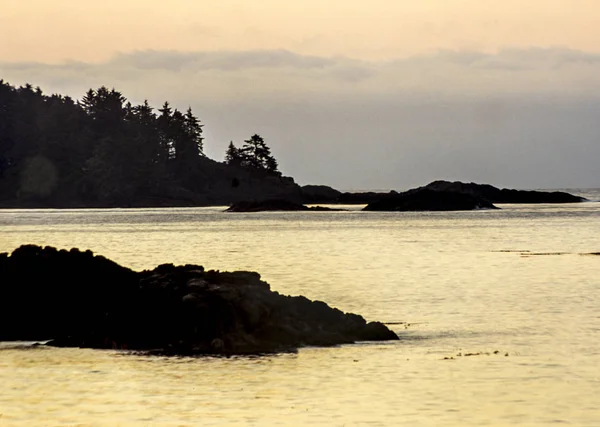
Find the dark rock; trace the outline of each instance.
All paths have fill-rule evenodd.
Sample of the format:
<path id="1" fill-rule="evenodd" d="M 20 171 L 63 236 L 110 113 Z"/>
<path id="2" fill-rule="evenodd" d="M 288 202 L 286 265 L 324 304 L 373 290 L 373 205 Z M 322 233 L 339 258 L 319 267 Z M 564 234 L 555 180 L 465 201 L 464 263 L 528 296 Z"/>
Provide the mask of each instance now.
<path id="1" fill-rule="evenodd" d="M 105 258 L 75 249 L 68 251 L 29 245 L 17 249 L 10 255 L 0 254 L 0 341 L 15 340 L 50 340 L 49 345 L 70 347 L 115 348 L 157 352 L 163 354 L 242 354 L 292 350 L 305 345 L 333 345 L 372 340 L 398 340 L 397 335 L 382 324 L 375 322 L 367 323 L 361 316 L 345 313 L 322 302 L 309 300 L 301 296 L 284 296 L 270 290 L 270 286 L 256 273 L 207 271 L 196 265 L 176 266 L 164 264 L 151 271 L 134 272 Z"/>
<path id="2" fill-rule="evenodd" d="M 408 191 L 416 191 L 426 189 L 437 191 L 448 191 L 468 194 L 485 199 L 493 203 L 575 203 L 587 201 L 587 199 L 564 192 L 553 192 L 505 189 L 499 189 L 491 185 L 485 184 L 454 182 L 439 180 L 431 183 L 423 187 Z"/>
<path id="3" fill-rule="evenodd" d="M 68 189 L 58 185 L 49 196 L 16 194 L 17 186 L 12 196 L 8 193 L 0 197 L 0 208 L 89 208 L 112 207 L 132 208 L 141 207 L 209 206 L 223 206 L 249 199 L 283 199 L 301 203 L 303 199 L 303 192 L 301 186 L 295 183 L 293 178 L 245 167 L 230 165 L 215 161 L 203 155 L 194 160 L 195 163 L 192 182 L 182 183 L 177 181 L 160 183 L 159 188 L 143 188 L 128 196 L 100 199 L 85 197 L 81 194 L 74 194 Z"/>
<path id="4" fill-rule="evenodd" d="M 313 204 L 318 203 L 336 203 L 342 194 L 341 192 L 328 186 L 322 185 L 306 185 L 302 187 L 303 203 Z"/>
<path id="5" fill-rule="evenodd" d="M 400 194 L 393 190 L 387 193 L 375 192 L 360 192 L 354 193 L 350 192 L 346 192 L 342 194 L 338 197 L 337 202 L 343 204 L 367 204 L 387 199 L 391 199 L 396 197 Z"/>
<path id="6" fill-rule="evenodd" d="M 252 201 L 244 201 L 236 203 L 229 207 L 225 212 L 251 212 L 274 211 L 335 211 L 340 210 L 320 206 L 310 207 L 297 203 L 286 200 L 278 199 L 270 199 L 272 200 Z"/>
<path id="7" fill-rule="evenodd" d="M 454 182 L 439 180 L 422 187 L 409 190 L 404 193 L 411 193 L 426 189 L 436 191 L 450 191 L 469 194 L 476 197 L 484 199 L 492 203 L 574 203 L 586 201 L 588 199 L 563 192 L 529 191 L 525 190 L 501 189 L 485 184 Z M 325 186 L 307 186 L 302 187 L 304 203 L 368 204 L 384 200 L 397 198 L 401 194 L 395 191 L 385 192 L 346 192 L 342 193 Z"/>
<path id="8" fill-rule="evenodd" d="M 469 194 L 447 191 L 435 191 L 427 189 L 418 189 L 420 190 L 401 193 L 394 197 L 387 198 L 367 205 L 363 210 L 368 211 L 450 211 L 463 210 L 486 209 L 497 209 L 493 204 L 484 199 Z"/>

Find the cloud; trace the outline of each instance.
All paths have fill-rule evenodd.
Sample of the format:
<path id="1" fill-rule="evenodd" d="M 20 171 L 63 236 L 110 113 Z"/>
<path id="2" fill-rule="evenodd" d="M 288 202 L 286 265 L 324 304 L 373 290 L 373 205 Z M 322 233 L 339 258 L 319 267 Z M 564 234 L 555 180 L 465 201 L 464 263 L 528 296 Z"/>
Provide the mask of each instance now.
<path id="1" fill-rule="evenodd" d="M 280 50 L 236 51 L 201 52 L 159 51 L 149 50 L 117 55 L 109 64 L 125 65 L 146 70 L 158 69 L 181 70 L 185 69 L 196 70 L 210 70 L 233 71 L 253 69 L 273 69 L 288 68 L 303 69 L 324 68 L 335 64 L 335 60 L 313 56 L 298 55 L 288 51 Z"/>
<path id="2" fill-rule="evenodd" d="M 117 88 L 135 104 L 147 99 L 156 107 L 166 100 L 181 110 L 191 106 L 206 126 L 206 150 L 211 157 L 220 159 L 230 139 L 239 142 L 256 132 L 264 136 L 278 158 L 282 169 L 303 183 L 325 183 L 341 188 L 404 188 L 440 178 L 470 180 L 515 187 L 539 187 L 593 186 L 600 182 L 600 170 L 595 163 L 600 156 L 600 128 L 597 124 L 600 107 L 600 54 L 565 49 L 532 47 L 528 49 L 504 49 L 494 53 L 471 51 L 439 51 L 426 55 L 382 61 L 366 61 L 343 57 L 322 57 L 302 55 L 283 50 L 192 52 L 164 51 L 139 51 L 119 54 L 102 63 L 68 62 L 56 65 L 37 63 L 0 63 L 0 78 L 17 85 L 28 82 L 42 87 L 45 92 L 59 92 L 79 99 L 87 89 L 104 85 Z"/>
<path id="3" fill-rule="evenodd" d="M 149 50 L 118 54 L 108 61 L 98 64 L 71 62 L 55 65 L 36 63 L 0 63 L 0 70 L 5 79 L 20 82 L 24 79 L 47 86 L 52 90 L 66 90 L 62 85 L 66 80 L 74 79 L 75 84 L 82 81 L 87 84 L 102 80 L 107 84 L 124 84 L 128 86 L 152 85 L 172 90 L 192 86 L 203 91 L 203 96 L 215 102 L 228 101 L 234 96 L 271 97 L 279 93 L 282 97 L 335 94 L 341 96 L 361 98 L 375 94 L 429 94 L 498 95 L 516 93 L 557 93 L 587 92 L 600 89 L 600 54 L 583 52 L 560 48 L 532 48 L 528 49 L 507 49 L 494 53 L 467 51 L 441 51 L 427 55 L 387 61 L 365 61 L 342 57 L 321 57 L 298 54 L 283 50 L 191 52 Z"/>
<path id="4" fill-rule="evenodd" d="M 585 52 L 561 47 L 547 48 L 532 47 L 524 49 L 506 48 L 494 53 L 489 53 L 474 51 L 441 50 L 433 54 L 423 55 L 405 59 L 398 62 L 444 63 L 449 63 L 478 68 L 496 68 L 494 64 L 501 64 L 497 68 L 510 70 L 543 69 L 551 70 L 561 66 L 581 64 L 595 65 L 600 63 L 600 53 Z"/>

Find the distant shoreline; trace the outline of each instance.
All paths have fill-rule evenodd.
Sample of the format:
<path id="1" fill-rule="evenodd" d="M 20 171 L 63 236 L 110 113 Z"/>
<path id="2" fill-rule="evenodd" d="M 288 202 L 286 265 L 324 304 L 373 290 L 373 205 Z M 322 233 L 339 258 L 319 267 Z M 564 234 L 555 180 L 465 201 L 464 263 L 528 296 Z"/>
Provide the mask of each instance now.
<path id="1" fill-rule="evenodd" d="M 145 197 L 125 203 L 59 203 L 55 201 L 41 200 L 13 200 L 0 202 L 0 210 L 19 209 L 150 209 L 165 208 L 194 208 L 229 207 L 236 203 L 253 201 L 257 202 L 271 200 L 285 200 L 305 205 L 340 205 L 359 206 L 388 199 L 392 199 L 427 189 L 432 189 L 439 192 L 449 191 L 467 193 L 497 204 L 530 203 L 534 204 L 547 203 L 576 203 L 590 201 L 577 193 L 586 193 L 597 189 L 555 189 L 531 190 L 499 189 L 490 185 L 482 184 L 442 181 L 434 181 L 428 185 L 399 192 L 392 190 L 388 192 L 366 191 L 342 192 L 327 186 L 319 185 L 298 186 L 300 192 L 277 195 L 271 197 L 258 194 L 244 198 L 244 194 L 239 194 L 232 200 L 228 200 L 213 193 L 203 201 L 201 196 L 196 200 L 156 197 Z"/>

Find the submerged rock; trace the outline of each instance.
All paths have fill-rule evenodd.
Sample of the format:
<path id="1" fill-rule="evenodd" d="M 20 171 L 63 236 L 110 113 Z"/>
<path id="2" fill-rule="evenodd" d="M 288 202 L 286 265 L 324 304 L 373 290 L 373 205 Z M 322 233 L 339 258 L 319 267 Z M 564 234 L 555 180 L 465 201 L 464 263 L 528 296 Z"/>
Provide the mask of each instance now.
<path id="1" fill-rule="evenodd" d="M 435 191 L 427 189 L 420 189 L 417 191 L 410 191 L 403 193 L 368 204 L 363 210 L 368 211 L 449 211 L 464 210 L 487 209 L 498 209 L 493 204 L 486 200 L 469 194 L 446 191 Z"/>
<path id="2" fill-rule="evenodd" d="M 309 345 L 328 346 L 369 340 L 398 340 L 397 335 L 381 323 L 367 322 L 359 315 L 343 312 L 319 301 L 311 301 L 301 296 L 285 296 L 270 290 L 270 285 L 261 280 L 259 273 L 207 271 L 196 265 L 176 266 L 167 263 L 150 271 L 134 272 L 103 257 L 73 249 L 69 251 L 29 245 L 16 249 L 11 255 L 0 253 L 0 340 L 51 340 L 48 344 L 56 346 L 99 348 L 117 348 L 158 352 L 162 354 L 239 354 L 286 351 Z"/>

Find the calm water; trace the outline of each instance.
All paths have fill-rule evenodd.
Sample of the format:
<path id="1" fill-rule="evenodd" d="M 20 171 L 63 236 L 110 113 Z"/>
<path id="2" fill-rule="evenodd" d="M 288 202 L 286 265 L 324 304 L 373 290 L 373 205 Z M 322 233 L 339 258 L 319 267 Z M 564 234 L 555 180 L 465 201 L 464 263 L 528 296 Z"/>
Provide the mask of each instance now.
<path id="1" fill-rule="evenodd" d="M 421 213 L 333 212 L 225 214 L 217 208 L 112 210 L 0 210 L 0 251 L 9 251 L 24 243 L 91 249 L 129 267 L 143 270 L 164 262 L 201 264 L 219 270 L 258 270 L 276 291 L 323 300 L 343 310 L 358 312 L 370 320 L 410 323 L 390 325 L 403 339 L 393 343 L 363 343 L 333 348 L 303 348 L 296 353 L 254 358 L 172 358 L 140 357 L 121 352 L 72 349 L 31 348 L 27 344 L 0 343 L 0 426 L 91 425 L 103 426 L 266 425 L 546 426 L 554 424 L 600 426 L 600 257 L 586 254 L 600 251 L 600 202 L 568 205 L 503 205 L 500 211 Z M 600 191 L 585 193 L 594 200 L 600 199 Z"/>

